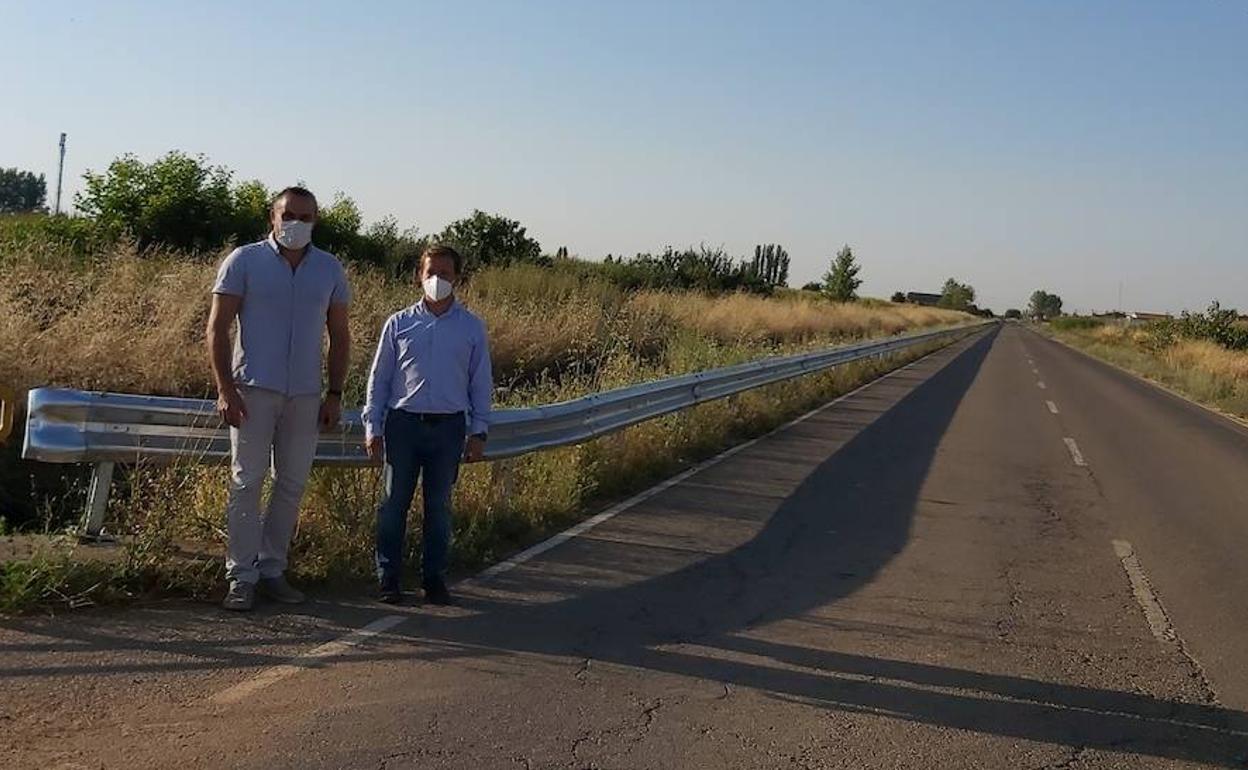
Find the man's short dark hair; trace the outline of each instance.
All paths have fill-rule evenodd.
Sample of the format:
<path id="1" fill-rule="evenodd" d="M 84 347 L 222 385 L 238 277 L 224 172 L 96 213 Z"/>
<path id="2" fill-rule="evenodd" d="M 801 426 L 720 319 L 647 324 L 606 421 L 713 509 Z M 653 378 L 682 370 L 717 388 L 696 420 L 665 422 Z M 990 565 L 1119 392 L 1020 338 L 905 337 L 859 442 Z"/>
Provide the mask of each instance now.
<path id="1" fill-rule="evenodd" d="M 422 252 L 421 259 L 422 268 L 427 260 L 434 258 L 449 258 L 453 260 L 455 272 L 457 276 L 462 275 L 463 271 L 463 258 L 460 253 L 451 246 L 447 244 L 436 243 L 429 246 Z"/>
<path id="2" fill-rule="evenodd" d="M 270 202 L 270 212 L 274 209 L 278 201 L 282 200 L 287 195 L 295 196 L 310 199 L 319 213 L 319 204 L 314 194 L 306 188 L 301 186 L 288 186 L 273 196 Z"/>

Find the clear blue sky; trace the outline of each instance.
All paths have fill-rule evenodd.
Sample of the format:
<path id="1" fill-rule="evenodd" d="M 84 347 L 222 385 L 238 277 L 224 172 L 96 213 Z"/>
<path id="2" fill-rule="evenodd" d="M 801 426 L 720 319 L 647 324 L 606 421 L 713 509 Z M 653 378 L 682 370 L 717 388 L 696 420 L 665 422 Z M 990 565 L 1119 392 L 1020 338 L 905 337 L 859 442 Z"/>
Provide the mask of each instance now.
<path id="1" fill-rule="evenodd" d="M 1212 297 L 1248 310 L 1248 4 L 1239 0 L 728 3 L 571 2 L 443 3 L 391 2 L 0 2 L 0 163 L 55 175 L 56 136 L 68 131 L 67 188 L 125 151 L 149 160 L 172 148 L 200 154 L 274 187 L 303 179 L 325 199 L 340 189 L 356 198 L 370 221 L 388 213 L 429 233 L 476 207 L 518 218 L 550 252 L 561 245 L 591 258 L 703 242 L 743 254 L 760 242 L 780 242 L 793 254 L 793 283 L 817 278 L 841 243 L 852 244 L 862 260 L 865 293 L 884 297 L 896 290 L 934 290 L 950 275 L 971 283 L 995 311 L 1022 305 L 1035 287 L 1059 292 L 1077 310 L 1111 308 L 1122 280 L 1129 309 L 1202 308 Z"/>

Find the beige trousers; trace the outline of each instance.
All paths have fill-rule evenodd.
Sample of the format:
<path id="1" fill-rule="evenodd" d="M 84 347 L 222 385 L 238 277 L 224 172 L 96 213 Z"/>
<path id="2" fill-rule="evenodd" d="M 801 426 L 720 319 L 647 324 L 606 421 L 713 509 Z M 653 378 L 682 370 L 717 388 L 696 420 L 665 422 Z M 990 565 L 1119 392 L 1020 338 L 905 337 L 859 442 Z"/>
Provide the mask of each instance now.
<path id="1" fill-rule="evenodd" d="M 299 505 L 314 458 L 319 434 L 318 420 L 320 403 L 319 395 L 288 397 L 282 393 L 248 386 L 238 386 L 248 413 L 240 428 L 231 428 L 231 478 L 227 510 L 228 540 L 226 566 L 228 580 L 255 583 L 260 579 L 281 576 L 286 569 L 289 544 L 297 522 Z M 267 508 L 261 513 L 261 494 L 264 478 L 271 473 L 273 481 Z"/>

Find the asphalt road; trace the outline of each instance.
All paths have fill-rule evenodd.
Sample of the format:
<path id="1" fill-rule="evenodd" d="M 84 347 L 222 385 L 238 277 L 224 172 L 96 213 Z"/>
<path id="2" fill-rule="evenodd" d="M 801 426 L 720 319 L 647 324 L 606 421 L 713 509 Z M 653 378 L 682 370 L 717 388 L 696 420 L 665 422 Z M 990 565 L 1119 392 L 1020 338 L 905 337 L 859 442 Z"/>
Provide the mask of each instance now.
<path id="1" fill-rule="evenodd" d="M 1101 768 L 1248 767 L 1248 565 L 1248 431 L 1023 329 L 1007 326 L 959 343 L 681 479 L 594 527 L 498 575 L 461 586 L 459 608 L 387 608 L 362 600 L 319 600 L 294 612 L 271 608 L 245 618 L 186 602 L 7 622 L 0 629 L 0 763 L 5 767 L 721 768 Z"/>

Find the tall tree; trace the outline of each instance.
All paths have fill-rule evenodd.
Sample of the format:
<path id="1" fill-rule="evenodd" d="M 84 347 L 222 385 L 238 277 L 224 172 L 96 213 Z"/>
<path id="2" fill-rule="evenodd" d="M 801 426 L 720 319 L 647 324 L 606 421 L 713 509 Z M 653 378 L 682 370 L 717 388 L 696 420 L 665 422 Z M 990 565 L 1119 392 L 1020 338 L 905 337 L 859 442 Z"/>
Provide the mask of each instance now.
<path id="1" fill-rule="evenodd" d="M 824 275 L 824 291 L 831 298 L 838 301 L 847 302 L 856 299 L 858 288 L 862 285 L 862 280 L 856 277 L 862 267 L 857 264 L 851 246 L 845 245 L 838 252 L 832 261 L 829 271 Z"/>
<path id="2" fill-rule="evenodd" d="M 942 290 L 941 298 L 938 303 L 940 307 L 963 311 L 971 311 L 975 298 L 975 289 L 968 284 L 960 283 L 953 278 L 949 278 L 945 283 Z"/>
<path id="3" fill-rule="evenodd" d="M 44 210 L 46 206 L 46 183 L 43 174 L 36 175 L 28 171 L 22 171 L 16 168 L 0 168 L 0 213 L 18 213 Z"/>
<path id="4" fill-rule="evenodd" d="M 465 257 L 468 269 L 490 265 L 504 266 L 515 263 L 544 263 L 540 243 L 526 235 L 526 228 L 516 221 L 500 216 L 474 210 L 471 216 L 452 223 L 443 230 L 438 240 L 454 245 Z"/>
<path id="5" fill-rule="evenodd" d="M 1037 290 L 1031 295 L 1028 312 L 1035 320 L 1047 320 L 1061 315 L 1063 302 L 1059 295 L 1049 293 L 1045 290 Z"/>
<path id="6" fill-rule="evenodd" d="M 235 203 L 231 182 L 232 172 L 223 167 L 210 165 L 204 156 L 193 157 L 175 150 L 150 163 L 144 163 L 132 155 L 125 155 L 113 161 L 104 173 L 87 172 L 84 176 L 86 188 L 76 196 L 76 205 L 82 213 L 110 230 L 131 233 L 142 247 L 158 243 L 185 249 L 215 248 L 235 234 L 236 216 Z"/>
<path id="7" fill-rule="evenodd" d="M 782 286 L 787 284 L 790 260 L 787 251 L 781 246 L 777 244 L 759 245 L 755 247 L 754 256 L 748 267 L 749 272 L 766 286 L 771 287 Z"/>

